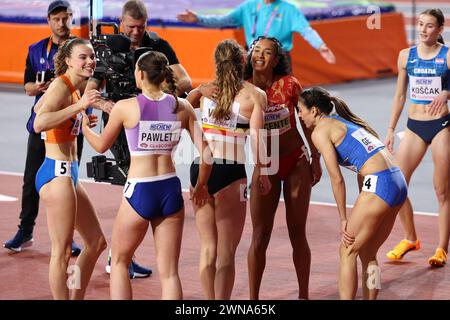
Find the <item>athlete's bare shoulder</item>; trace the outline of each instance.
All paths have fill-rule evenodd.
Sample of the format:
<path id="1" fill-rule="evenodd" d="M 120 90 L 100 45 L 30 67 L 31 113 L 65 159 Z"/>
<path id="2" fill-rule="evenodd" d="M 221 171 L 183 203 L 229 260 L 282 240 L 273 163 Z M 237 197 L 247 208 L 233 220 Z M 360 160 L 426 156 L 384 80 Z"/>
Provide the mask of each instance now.
<path id="1" fill-rule="evenodd" d="M 46 95 L 48 96 L 52 95 L 66 95 L 70 94 L 70 90 L 62 78 L 59 77 L 52 81 L 50 85 L 46 91 Z"/>
<path id="2" fill-rule="evenodd" d="M 407 57 L 408 58 L 411 48 L 411 47 L 403 49 L 399 52 L 398 58 L 403 60 L 406 61 Z"/>
<path id="3" fill-rule="evenodd" d="M 189 124 L 189 120 L 192 119 L 194 122 L 196 119 L 196 115 L 194 109 L 188 100 L 181 98 L 177 98 L 178 100 L 178 107 L 176 112 L 177 116 L 177 120 L 182 122 L 184 128 L 188 128 Z"/>
<path id="4" fill-rule="evenodd" d="M 44 105 L 46 106 L 45 111 L 56 111 L 66 107 L 71 103 L 71 97 L 70 90 L 65 83 L 61 78 L 56 78 L 50 85 L 42 97 L 35 106 L 34 109 L 36 113 L 39 112 Z"/>
<path id="5" fill-rule="evenodd" d="M 135 97 L 131 97 L 133 98 L 129 98 L 121 100 L 115 103 L 115 105 L 113 109 L 117 108 L 118 109 L 125 109 L 129 108 L 137 103 L 137 98 Z"/>
<path id="6" fill-rule="evenodd" d="M 243 85 L 244 89 L 248 90 L 248 92 L 252 94 L 261 95 L 261 94 L 265 96 L 265 92 L 261 89 L 253 84 L 246 81 Z"/>
<path id="7" fill-rule="evenodd" d="M 264 91 L 258 87 L 250 83 L 246 82 L 244 84 L 244 89 L 252 100 L 261 104 L 261 107 L 265 108 L 265 105 L 267 101 L 267 97 L 265 91 Z"/>
<path id="8" fill-rule="evenodd" d="M 400 49 L 399 56 L 402 55 L 408 55 L 412 47 L 407 47 L 409 48 L 405 48 L 401 50 Z"/>
<path id="9" fill-rule="evenodd" d="M 404 69 L 406 68 L 407 60 L 409 56 L 411 48 L 404 48 L 406 49 L 402 49 L 399 53 L 397 63 L 399 69 Z"/>
<path id="10" fill-rule="evenodd" d="M 191 105 L 186 99 L 177 97 L 178 103 L 178 108 L 177 112 L 184 112 L 193 110 L 193 109 Z"/>

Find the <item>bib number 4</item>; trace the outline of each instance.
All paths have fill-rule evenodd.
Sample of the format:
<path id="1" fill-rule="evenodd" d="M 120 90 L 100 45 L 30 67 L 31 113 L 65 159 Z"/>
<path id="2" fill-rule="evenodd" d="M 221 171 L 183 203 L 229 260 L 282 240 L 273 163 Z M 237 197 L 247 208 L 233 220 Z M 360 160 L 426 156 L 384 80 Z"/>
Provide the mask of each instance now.
<path id="1" fill-rule="evenodd" d="M 376 192 L 377 180 L 378 177 L 374 175 L 368 175 L 364 177 L 364 179 L 362 189 L 362 191 L 370 192 L 374 193 Z"/>

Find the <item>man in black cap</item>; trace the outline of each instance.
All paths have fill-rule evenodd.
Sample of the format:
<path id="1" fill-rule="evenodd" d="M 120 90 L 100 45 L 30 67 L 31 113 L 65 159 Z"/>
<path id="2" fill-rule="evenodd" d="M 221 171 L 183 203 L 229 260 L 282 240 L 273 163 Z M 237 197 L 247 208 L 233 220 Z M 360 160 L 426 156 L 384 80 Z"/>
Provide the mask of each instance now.
<path id="1" fill-rule="evenodd" d="M 71 15 L 72 15 L 72 13 L 71 6 L 69 2 L 64 0 L 57 0 L 50 3 L 47 12 L 49 18 L 51 16 L 49 15 L 57 9 L 65 9 L 61 11 L 65 11 Z"/>
<path id="2" fill-rule="evenodd" d="M 35 177 L 37 172 L 44 160 L 45 156 L 45 146 L 40 134 L 34 133 L 33 124 L 35 116 L 33 108 L 53 80 L 54 75 L 53 71 L 54 69 L 53 58 L 58 49 L 58 45 L 66 40 L 70 37 L 70 33 L 72 18 L 72 10 L 69 2 L 58 0 L 50 3 L 47 12 L 47 19 L 51 32 L 51 36 L 30 45 L 26 61 L 26 68 L 24 74 L 24 89 L 27 95 L 36 97 L 26 127 L 29 132 L 26 161 L 23 182 L 22 198 L 19 229 L 15 236 L 4 243 L 4 247 L 15 252 L 21 252 L 23 248 L 31 246 L 33 242 L 33 230 L 39 209 L 39 195 L 36 190 L 35 185 Z M 79 134 L 77 142 L 78 159 L 81 159 L 81 155 L 83 144 L 83 136 Z M 80 254 L 81 250 L 73 241 L 72 246 L 72 255 L 76 256 Z"/>

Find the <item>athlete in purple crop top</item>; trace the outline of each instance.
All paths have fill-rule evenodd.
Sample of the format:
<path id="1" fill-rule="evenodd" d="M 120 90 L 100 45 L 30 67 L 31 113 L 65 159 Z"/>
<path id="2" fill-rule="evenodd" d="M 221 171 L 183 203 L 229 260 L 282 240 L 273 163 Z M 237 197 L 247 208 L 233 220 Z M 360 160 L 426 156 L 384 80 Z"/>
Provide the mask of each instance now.
<path id="1" fill-rule="evenodd" d="M 162 299 L 182 299 L 182 290 L 178 272 L 178 265 L 184 216 L 183 200 L 180 181 L 176 174 L 172 158 L 172 151 L 179 141 L 182 129 L 188 130 L 194 143 L 201 152 L 202 158 L 198 182 L 193 191 L 192 198 L 196 204 L 202 206 L 209 197 L 206 185 L 211 168 L 209 160 L 203 161 L 205 156 L 212 156 L 196 122 L 196 117 L 191 105 L 185 99 L 178 99 L 175 95 L 176 88 L 173 73 L 168 64 L 167 58 L 159 52 L 149 51 L 141 56 L 137 62 L 135 74 L 136 83 L 143 93 L 137 97 L 119 101 L 113 109 L 103 134 L 99 135 L 90 130 L 85 117 L 83 123 L 86 138 L 96 151 L 103 152 L 109 149 L 123 126 L 125 130 L 131 157 L 130 167 L 121 205 L 113 228 L 111 266 L 111 299 L 129 299 L 133 296 L 128 276 L 128 266 L 135 250 L 144 237 L 150 221 L 152 226 L 157 255 L 157 262 L 162 288 Z M 167 83 L 171 94 L 164 93 L 161 88 L 164 81 Z"/>
<path id="2" fill-rule="evenodd" d="M 181 131 L 181 122 L 177 120 L 177 115 L 174 111 L 176 104 L 175 97 L 165 94 L 160 98 L 156 100 L 152 99 L 144 94 L 140 94 L 137 98 L 140 110 L 140 120 L 134 128 L 125 129 L 129 149 L 131 156 L 136 156 L 158 154 L 170 155 L 173 149 L 179 142 Z"/>

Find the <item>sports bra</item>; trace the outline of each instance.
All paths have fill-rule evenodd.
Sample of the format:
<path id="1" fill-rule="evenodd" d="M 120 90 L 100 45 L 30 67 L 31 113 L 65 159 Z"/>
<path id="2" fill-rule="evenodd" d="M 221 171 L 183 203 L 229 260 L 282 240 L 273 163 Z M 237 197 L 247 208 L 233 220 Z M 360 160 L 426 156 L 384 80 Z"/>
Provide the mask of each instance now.
<path id="1" fill-rule="evenodd" d="M 366 161 L 385 147 L 381 141 L 363 128 L 349 121 L 348 121 L 337 115 L 328 116 L 345 124 L 347 130 L 344 138 L 340 144 L 335 147 L 338 157 L 338 161 L 340 165 L 346 167 L 352 171 L 359 172 L 361 168 L 365 163 Z"/>
<path id="2" fill-rule="evenodd" d="M 406 70 L 409 78 L 409 93 L 411 101 L 416 104 L 428 104 L 443 90 L 448 90 L 450 85 L 449 78 L 450 73 L 448 68 L 446 56 L 449 48 L 447 46 L 443 46 L 435 57 L 431 59 L 421 59 L 418 54 L 416 46 L 410 48 L 409 54 L 406 66 Z"/>
<path id="3" fill-rule="evenodd" d="M 157 154 L 170 155 L 180 139 L 182 129 L 181 126 L 181 121 L 177 121 L 177 116 L 174 112 L 176 101 L 174 96 L 165 94 L 158 100 L 154 100 L 142 94 L 140 94 L 136 97 L 138 102 L 140 110 L 140 119 L 136 126 L 125 130 L 129 151 L 132 156 L 139 156 Z"/>
<path id="4" fill-rule="evenodd" d="M 236 102 L 233 102 L 230 115 L 224 119 L 219 120 L 213 117 L 212 114 L 217 104 L 211 99 L 204 97 L 201 114 L 202 120 L 202 129 L 208 141 L 222 141 L 230 143 L 245 144 L 245 138 L 249 130 L 249 119 L 243 116 L 239 113 L 240 107 L 240 103 Z"/>
<path id="5" fill-rule="evenodd" d="M 81 128 L 82 115 L 79 113 L 74 115 L 57 126 L 56 127 L 41 133 L 41 137 L 46 143 L 57 144 L 69 142 L 73 142 L 80 132 Z M 73 104 L 80 100 L 79 92 L 73 85 L 70 80 L 65 74 L 59 76 L 64 82 L 70 90 L 71 94 L 71 104 Z"/>

